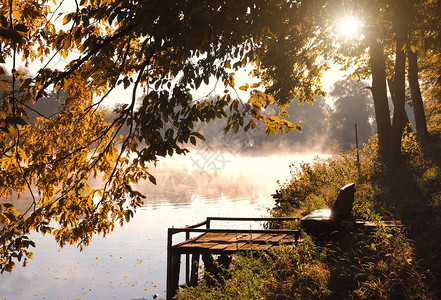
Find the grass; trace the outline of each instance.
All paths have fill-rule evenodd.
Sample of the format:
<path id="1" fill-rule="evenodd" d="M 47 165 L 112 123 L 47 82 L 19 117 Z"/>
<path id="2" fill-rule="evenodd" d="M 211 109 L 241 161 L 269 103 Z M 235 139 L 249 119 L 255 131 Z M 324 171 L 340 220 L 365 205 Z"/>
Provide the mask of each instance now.
<path id="1" fill-rule="evenodd" d="M 373 139 L 361 152 L 358 166 L 355 152 L 340 154 L 328 159 L 317 159 L 312 163 L 292 167 L 292 179 L 280 187 L 284 200 L 271 211 L 274 216 L 302 216 L 316 209 L 331 207 L 340 187 L 354 181 L 356 189 L 353 213 L 355 217 L 375 221 L 399 218 L 405 226 L 405 230 L 380 227 L 371 234 L 357 232 L 320 244 L 316 243 L 304 233 L 305 240 L 295 248 L 282 248 L 275 252 L 241 256 L 235 256 L 235 263 L 227 271 L 228 275 L 223 284 L 208 286 L 204 281 L 197 287 L 186 288 L 178 294 L 177 299 L 383 299 L 441 299 L 441 213 L 441 139 L 437 136 L 432 136 L 424 141 L 419 140 L 412 132 L 403 138 L 403 153 L 406 161 L 398 169 L 386 170 L 376 157 L 377 142 Z M 293 223 L 287 226 L 298 226 Z"/>

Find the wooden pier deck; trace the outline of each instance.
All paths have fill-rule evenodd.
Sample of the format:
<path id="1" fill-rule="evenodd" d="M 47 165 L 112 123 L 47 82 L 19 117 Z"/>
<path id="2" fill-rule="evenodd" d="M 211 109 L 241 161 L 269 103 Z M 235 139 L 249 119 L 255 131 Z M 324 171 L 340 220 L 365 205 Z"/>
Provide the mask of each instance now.
<path id="1" fill-rule="evenodd" d="M 179 248 L 181 252 L 186 252 L 186 250 L 191 250 L 198 249 L 202 251 L 206 250 L 213 253 L 219 252 L 228 253 L 232 253 L 240 251 L 259 250 L 268 250 L 272 248 L 278 248 L 280 244 L 293 245 L 298 239 L 297 233 L 256 233 L 258 232 L 246 233 L 242 231 L 236 233 L 228 232 L 206 232 L 201 235 L 174 246 L 174 248 Z"/>
<path id="2" fill-rule="evenodd" d="M 181 259 L 181 254 L 186 256 L 185 280 L 186 284 L 191 285 L 197 284 L 198 276 L 199 260 L 201 256 L 205 266 L 205 270 L 209 272 L 216 272 L 216 267 L 213 261 L 212 255 L 219 255 L 218 263 L 226 268 L 231 260 L 228 255 L 238 252 L 251 251 L 255 250 L 263 251 L 276 250 L 282 245 L 294 246 L 299 241 L 300 233 L 298 230 L 271 230 L 249 229 L 227 229 L 211 228 L 212 221 L 233 222 L 254 222 L 273 221 L 277 222 L 298 220 L 298 218 L 245 218 L 223 217 L 209 217 L 203 222 L 182 228 L 168 228 L 168 234 L 167 257 L 167 299 L 172 299 L 179 287 L 179 278 Z M 180 233 L 185 233 L 185 241 L 173 245 L 173 236 Z M 191 237 L 192 234 L 197 236 Z"/>

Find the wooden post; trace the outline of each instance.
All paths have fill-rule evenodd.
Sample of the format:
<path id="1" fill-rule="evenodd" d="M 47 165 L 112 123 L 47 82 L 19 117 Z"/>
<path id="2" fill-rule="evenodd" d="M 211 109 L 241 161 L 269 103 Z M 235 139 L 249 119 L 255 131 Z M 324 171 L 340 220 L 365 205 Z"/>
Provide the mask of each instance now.
<path id="1" fill-rule="evenodd" d="M 355 130 L 356 146 L 356 153 L 357 161 L 358 175 L 360 178 L 360 166 L 359 151 L 358 136 L 357 123 L 355 123 Z"/>
<path id="2" fill-rule="evenodd" d="M 170 228 L 168 229 L 167 244 L 167 266 L 166 285 L 166 294 L 167 300 L 170 299 L 172 299 L 171 282 L 171 275 L 172 271 L 171 256 L 172 238 L 172 234 Z"/>
<path id="3" fill-rule="evenodd" d="M 187 253 L 185 257 L 186 258 L 185 261 L 186 266 L 185 267 L 185 272 L 186 284 L 188 285 L 190 281 L 190 254 Z M 189 240 L 190 238 L 190 232 L 186 232 L 186 240 Z"/>
<path id="4" fill-rule="evenodd" d="M 167 247 L 167 273 L 166 292 L 166 296 L 167 300 L 171 300 L 176 294 L 178 289 L 179 280 L 180 264 L 180 253 L 172 248 L 172 236 L 173 234 L 169 228 L 168 232 Z"/>
<path id="5" fill-rule="evenodd" d="M 168 299 L 172 299 L 177 293 L 179 286 L 179 277 L 180 269 L 181 257 L 180 253 L 176 251 L 172 251 L 171 256 L 171 266 L 170 287 L 170 293 L 167 290 L 167 299 Z M 169 298 L 169 294 L 170 294 L 170 298 Z"/>
<path id="6" fill-rule="evenodd" d="M 189 286 L 196 286 L 198 283 L 198 275 L 199 265 L 200 253 L 193 253 L 192 255 L 192 259 L 190 279 Z"/>

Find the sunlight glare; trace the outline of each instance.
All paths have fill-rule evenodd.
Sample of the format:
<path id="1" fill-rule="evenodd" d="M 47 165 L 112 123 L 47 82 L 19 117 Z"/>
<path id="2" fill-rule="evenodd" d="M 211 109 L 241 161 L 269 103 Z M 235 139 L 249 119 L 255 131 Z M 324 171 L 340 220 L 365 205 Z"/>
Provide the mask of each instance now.
<path id="1" fill-rule="evenodd" d="M 352 16 L 348 16 L 338 22 L 338 32 L 343 36 L 348 38 L 352 38 L 356 36 L 360 28 L 360 22 L 356 17 Z"/>

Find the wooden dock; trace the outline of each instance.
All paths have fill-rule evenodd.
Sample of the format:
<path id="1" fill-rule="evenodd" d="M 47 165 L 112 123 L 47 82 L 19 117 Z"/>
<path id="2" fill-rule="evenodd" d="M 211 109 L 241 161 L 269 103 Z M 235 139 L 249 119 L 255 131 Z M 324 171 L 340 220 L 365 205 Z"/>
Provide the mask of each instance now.
<path id="1" fill-rule="evenodd" d="M 223 217 L 209 217 L 203 222 L 182 228 L 169 228 L 168 233 L 167 256 L 167 299 L 172 299 L 179 287 L 179 278 L 181 259 L 181 255 L 185 255 L 185 283 L 188 285 L 197 285 L 198 277 L 199 260 L 201 256 L 204 263 L 204 270 L 210 273 L 217 273 L 216 268 L 223 267 L 227 268 L 231 259 L 230 255 L 237 252 L 252 251 L 263 251 L 276 250 L 282 245 L 294 246 L 298 242 L 300 235 L 299 230 L 271 230 L 249 229 L 230 229 L 212 228 L 212 221 L 235 222 L 256 222 L 273 221 L 277 222 L 298 220 L 298 218 L 245 218 Z M 185 233 L 185 241 L 173 245 L 173 236 L 180 233 Z M 213 255 L 218 255 L 217 263 L 213 263 Z"/>

